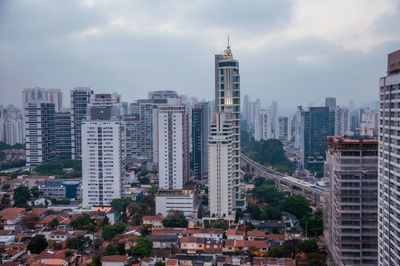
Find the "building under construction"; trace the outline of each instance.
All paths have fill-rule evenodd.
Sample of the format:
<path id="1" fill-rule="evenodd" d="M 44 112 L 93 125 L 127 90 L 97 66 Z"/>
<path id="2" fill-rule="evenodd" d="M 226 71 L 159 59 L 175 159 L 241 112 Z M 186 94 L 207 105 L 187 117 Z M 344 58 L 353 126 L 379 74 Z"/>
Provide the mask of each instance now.
<path id="1" fill-rule="evenodd" d="M 329 183 L 330 192 L 326 202 L 324 232 L 329 250 L 335 265 L 377 265 L 377 174 L 377 163 L 378 140 L 368 137 L 342 137 L 328 137 L 327 140 L 328 149 L 326 153 L 326 159 L 324 171 Z"/>

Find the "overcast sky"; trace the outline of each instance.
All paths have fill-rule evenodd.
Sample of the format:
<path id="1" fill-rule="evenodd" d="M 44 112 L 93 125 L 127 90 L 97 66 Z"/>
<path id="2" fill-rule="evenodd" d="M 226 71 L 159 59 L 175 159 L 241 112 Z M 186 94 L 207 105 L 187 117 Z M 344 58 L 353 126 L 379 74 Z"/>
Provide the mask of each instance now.
<path id="1" fill-rule="evenodd" d="M 214 93 L 214 54 L 224 51 L 229 33 L 233 54 L 240 62 L 242 98 L 247 93 L 253 99 L 260 98 L 264 106 L 276 99 L 282 111 L 295 111 L 297 105 L 320 104 L 328 96 L 336 96 L 339 104 L 347 104 L 349 100 L 359 103 L 376 101 L 378 93 L 378 78 L 386 74 L 387 53 L 400 49 L 400 0 L 229 0 L 174 1 L 160 0 L 125 1 L 107 0 L 68 1 L 40 0 L 34 1 L 0 0 L 0 104 L 7 105 L 11 103 L 21 107 L 21 89 L 38 86 L 47 88 L 51 87 L 63 89 L 65 101 L 69 101 L 69 89 L 79 86 L 90 86 L 97 92 L 119 92 L 126 102 L 147 96 L 148 90 L 175 89 L 178 93 L 212 100 Z"/>

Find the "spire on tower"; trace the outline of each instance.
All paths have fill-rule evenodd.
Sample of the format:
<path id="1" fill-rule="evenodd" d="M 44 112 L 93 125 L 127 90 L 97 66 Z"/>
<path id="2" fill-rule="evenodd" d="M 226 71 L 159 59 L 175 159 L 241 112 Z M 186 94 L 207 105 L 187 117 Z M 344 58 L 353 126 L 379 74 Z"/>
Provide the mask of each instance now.
<path id="1" fill-rule="evenodd" d="M 229 36 L 228 34 L 227 41 L 227 47 L 224 54 L 224 58 L 226 59 L 230 58 L 228 59 L 233 59 L 233 57 L 232 52 L 230 48 L 230 43 Z"/>

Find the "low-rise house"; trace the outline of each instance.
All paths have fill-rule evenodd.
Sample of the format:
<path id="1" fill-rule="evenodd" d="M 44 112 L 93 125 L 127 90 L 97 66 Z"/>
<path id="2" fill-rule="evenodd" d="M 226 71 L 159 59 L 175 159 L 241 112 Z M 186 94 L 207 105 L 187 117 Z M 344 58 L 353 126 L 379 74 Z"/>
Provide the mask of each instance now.
<path id="1" fill-rule="evenodd" d="M 183 251 L 189 254 L 193 254 L 196 253 L 197 249 L 197 242 L 198 238 L 196 237 L 190 237 L 183 236 L 180 240 L 180 247 L 181 251 Z"/>
<path id="2" fill-rule="evenodd" d="M 282 246 L 285 240 L 286 239 L 284 234 L 269 234 L 268 237 L 268 242 L 271 247 L 276 246 Z"/>
<path id="3" fill-rule="evenodd" d="M 244 251 L 248 249 L 250 247 L 254 247 L 260 252 L 264 252 L 268 250 L 268 242 L 265 240 L 235 240 L 235 250 L 238 251 Z"/>
<path id="4" fill-rule="evenodd" d="M 199 237 L 200 237 L 208 239 L 219 240 L 223 238 L 224 230 L 222 229 L 203 229 L 199 235 Z"/>
<path id="5" fill-rule="evenodd" d="M 48 260 L 44 263 L 41 265 L 50 266 L 67 266 L 68 264 L 68 262 L 66 260 L 62 259 L 50 259 Z"/>
<path id="6" fill-rule="evenodd" d="M 49 240 L 55 241 L 59 243 L 59 242 L 63 242 L 69 239 L 70 234 L 69 236 L 68 232 L 64 231 L 51 231 L 49 237 L 48 241 Z"/>
<path id="7" fill-rule="evenodd" d="M 166 217 L 162 216 L 143 216 L 142 221 L 143 225 L 145 225 L 154 228 L 164 228 L 162 221 L 166 219 Z"/>
<path id="8" fill-rule="evenodd" d="M 104 256 L 102 259 L 102 266 L 124 266 L 126 261 L 128 257 L 124 256 Z"/>
<path id="9" fill-rule="evenodd" d="M 204 251 L 206 253 L 222 253 L 223 247 L 222 241 L 218 240 L 210 239 L 205 242 L 205 246 Z"/>
<path id="10" fill-rule="evenodd" d="M 54 260 L 62 260 L 66 262 L 67 257 L 66 259 L 65 252 L 67 251 L 71 251 L 72 253 L 72 257 L 68 260 L 73 262 L 77 255 L 77 250 L 72 250 L 66 249 L 64 250 L 45 250 L 33 258 L 33 262 L 41 264 L 50 263 L 54 263 L 53 259 Z M 65 262 L 59 261 L 60 263 L 64 263 Z"/>
<path id="11" fill-rule="evenodd" d="M 295 266 L 295 264 L 291 258 L 268 258 L 260 257 L 256 257 L 254 258 L 253 259 L 253 265 L 270 266 Z"/>
<path id="12" fill-rule="evenodd" d="M 165 235 L 161 236 L 155 235 L 150 235 L 152 236 L 147 236 L 147 239 L 151 240 L 153 243 L 153 248 L 163 249 L 166 248 L 170 248 L 174 246 L 178 246 L 178 236 L 176 235 Z"/>
<path id="13" fill-rule="evenodd" d="M 167 259 L 166 264 L 166 266 L 177 266 L 179 265 L 179 261 L 176 259 Z"/>
<path id="14" fill-rule="evenodd" d="M 213 255 L 202 255 L 192 254 L 194 255 L 186 254 L 178 254 L 174 257 L 179 261 L 178 263 L 179 265 L 190 266 L 195 265 L 212 266 L 214 261 L 213 257 L 215 256 Z"/>
<path id="15" fill-rule="evenodd" d="M 248 231 L 247 234 L 247 239 L 250 240 L 265 240 L 266 238 L 266 233 L 262 231 Z"/>
<path id="16" fill-rule="evenodd" d="M 227 239 L 244 240 L 245 236 L 245 233 L 243 231 L 233 230 L 227 230 L 226 234 L 227 238 Z"/>
<path id="17" fill-rule="evenodd" d="M 152 235 L 178 235 L 178 237 L 180 237 L 184 235 L 184 229 L 182 228 L 178 228 L 180 229 L 153 229 L 152 231 Z"/>
<path id="18" fill-rule="evenodd" d="M 7 208 L 0 211 L 0 224 L 2 227 L 0 229 L 5 230 L 9 230 L 13 231 L 19 229 L 20 227 L 20 222 L 22 217 L 23 217 L 25 210 L 24 208 Z"/>

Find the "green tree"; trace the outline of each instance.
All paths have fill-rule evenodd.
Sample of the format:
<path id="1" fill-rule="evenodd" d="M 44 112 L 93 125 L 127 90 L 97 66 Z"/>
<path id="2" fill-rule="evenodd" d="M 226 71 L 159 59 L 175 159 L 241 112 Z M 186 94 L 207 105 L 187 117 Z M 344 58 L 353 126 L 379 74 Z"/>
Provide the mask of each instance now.
<path id="1" fill-rule="evenodd" d="M 20 186 L 14 190 L 14 198 L 13 196 L 14 202 L 14 207 L 26 208 L 28 206 L 28 202 L 31 200 L 31 196 L 29 188 L 25 186 L 22 185 Z"/>
<path id="2" fill-rule="evenodd" d="M 114 211 L 120 214 L 119 219 L 121 221 L 125 221 L 125 223 L 127 218 L 126 215 L 126 210 L 129 204 L 133 202 L 133 200 L 129 198 L 118 198 L 120 199 L 116 199 L 112 200 L 111 205 Z"/>
<path id="3" fill-rule="evenodd" d="M 102 235 L 104 239 L 108 241 L 112 239 L 115 235 L 123 233 L 126 227 L 126 225 L 118 222 L 112 225 L 104 225 L 102 229 Z"/>
<path id="4" fill-rule="evenodd" d="M 73 252 L 69 250 L 68 250 L 64 252 L 65 258 L 69 264 L 71 258 L 73 257 Z"/>
<path id="5" fill-rule="evenodd" d="M 166 219 L 163 220 L 163 223 L 164 227 L 179 227 L 186 228 L 188 223 L 188 222 L 182 211 L 170 211 L 167 216 Z"/>
<path id="6" fill-rule="evenodd" d="M 253 194 L 254 198 L 259 199 L 263 202 L 275 205 L 279 204 L 279 200 L 283 198 L 283 194 L 279 192 L 275 186 L 271 185 L 264 184 L 262 185 L 257 187 L 253 190 Z"/>
<path id="7" fill-rule="evenodd" d="M 279 258 L 283 257 L 283 248 L 280 246 L 275 246 L 273 247 L 272 247 L 268 253 L 269 258 L 270 257 Z"/>
<path id="8" fill-rule="evenodd" d="M 253 175 L 252 174 L 248 174 L 246 173 L 243 177 L 243 178 L 245 182 L 245 183 L 249 184 L 252 179 L 253 179 Z"/>
<path id="9" fill-rule="evenodd" d="M 88 224 L 94 223 L 94 220 L 90 218 L 90 216 L 88 214 L 84 213 L 80 216 L 79 216 L 70 222 L 70 225 L 75 229 L 84 229 L 84 227 L 90 225 Z"/>
<path id="10" fill-rule="evenodd" d="M 44 235 L 39 235 L 34 236 L 29 243 L 27 249 L 31 251 L 31 252 L 35 254 L 39 254 L 40 253 L 46 249 L 48 245 L 46 239 Z"/>
<path id="11" fill-rule="evenodd" d="M 302 195 L 296 195 L 292 196 L 288 196 L 283 204 L 282 209 L 290 213 L 294 214 L 297 218 L 301 218 L 305 215 L 310 213 L 311 211 L 310 204 L 308 200 Z"/>
<path id="12" fill-rule="evenodd" d="M 107 256 L 117 255 L 118 253 L 118 249 L 117 245 L 116 245 L 112 243 L 111 243 L 105 248 L 104 253 L 104 255 Z"/>
<path id="13" fill-rule="evenodd" d="M 5 191 L 7 191 L 10 187 L 10 185 L 9 184 L 5 184 L 2 186 L 2 190 Z"/>
<path id="14" fill-rule="evenodd" d="M 39 186 L 34 186 L 30 191 L 34 199 L 35 199 L 39 198 L 42 193 L 41 192 L 38 187 Z"/>
<path id="15" fill-rule="evenodd" d="M 93 258 L 92 259 L 91 266 L 102 266 L 101 257 L 99 255 L 95 255 L 91 257 Z"/>
<path id="16" fill-rule="evenodd" d="M 294 259 L 299 252 L 300 252 L 299 247 L 299 246 L 301 242 L 299 239 L 289 239 L 291 240 L 286 240 L 283 244 L 283 256 L 286 257 L 290 257 Z"/>
<path id="17" fill-rule="evenodd" d="M 11 202 L 10 195 L 6 194 L 3 194 L 3 196 L 1 200 L 1 206 L 2 208 L 6 208 L 9 207 Z"/>
<path id="18" fill-rule="evenodd" d="M 160 260 L 158 260 L 155 264 L 155 266 L 165 266 L 165 263 Z"/>
<path id="19" fill-rule="evenodd" d="M 24 228 L 33 229 L 34 229 L 37 223 L 39 222 L 40 218 L 37 214 L 31 213 L 27 213 L 21 220 L 21 224 Z"/>
<path id="20" fill-rule="evenodd" d="M 146 236 L 150 234 L 150 231 L 148 227 L 147 226 L 143 226 L 141 230 L 140 231 L 141 236 Z"/>
<path id="21" fill-rule="evenodd" d="M 56 219 L 58 218 L 56 218 L 52 219 L 49 223 L 49 227 L 52 228 L 56 228 L 59 224 L 58 220 Z"/>
<path id="22" fill-rule="evenodd" d="M 149 185 L 150 183 L 150 179 L 146 177 L 143 177 L 139 179 L 139 183 L 143 185 Z"/>
<path id="23" fill-rule="evenodd" d="M 211 228 L 228 229 L 229 227 L 229 222 L 227 220 L 219 219 L 217 220 L 212 220 L 206 223 L 205 222 L 205 227 L 207 228 Z"/>
<path id="24" fill-rule="evenodd" d="M 319 252 L 319 250 L 318 245 L 316 240 L 312 239 L 307 239 L 309 240 L 305 240 L 300 243 L 299 246 L 300 251 L 304 252 L 305 253 L 315 253 Z"/>
<path id="25" fill-rule="evenodd" d="M 323 215 L 322 210 L 318 210 L 313 214 L 308 214 L 304 216 L 303 217 L 300 222 L 300 223 L 304 230 L 305 231 L 307 225 L 307 231 L 308 235 L 313 236 L 318 236 L 323 234 Z"/>
<path id="26" fill-rule="evenodd" d="M 144 237 L 139 237 L 136 241 L 135 245 L 131 247 L 131 254 L 135 256 L 141 257 L 145 257 L 150 256 L 151 252 L 152 252 L 153 242 Z"/>
<path id="27" fill-rule="evenodd" d="M 85 243 L 90 241 L 91 240 L 87 237 L 85 237 L 81 235 L 76 237 L 68 239 L 66 242 L 66 246 L 71 249 L 75 249 L 77 250 L 81 248 Z"/>

